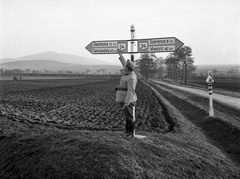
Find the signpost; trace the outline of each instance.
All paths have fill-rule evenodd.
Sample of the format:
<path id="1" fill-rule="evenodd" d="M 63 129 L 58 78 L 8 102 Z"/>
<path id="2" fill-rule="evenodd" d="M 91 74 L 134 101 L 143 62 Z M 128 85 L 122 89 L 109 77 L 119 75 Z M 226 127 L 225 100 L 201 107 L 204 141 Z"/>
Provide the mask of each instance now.
<path id="1" fill-rule="evenodd" d="M 90 43 L 85 47 L 90 53 L 95 54 L 117 54 L 119 49 L 120 50 L 124 53 L 130 53 L 131 55 L 131 61 L 134 62 L 134 53 L 145 53 L 166 52 L 173 52 L 180 48 L 184 43 L 174 37 L 157 38 L 149 39 L 135 39 L 135 29 L 134 25 L 131 25 L 131 40 L 111 40 L 97 41 L 93 41 Z M 147 137 L 145 136 L 139 135 L 135 135 L 135 131 L 134 129 L 133 137 L 141 139 Z M 137 51 L 134 51 L 134 47 L 135 43 L 137 47 Z M 135 116 L 135 107 L 134 109 L 134 116 Z M 135 121 L 135 117 L 134 117 L 134 121 Z"/>

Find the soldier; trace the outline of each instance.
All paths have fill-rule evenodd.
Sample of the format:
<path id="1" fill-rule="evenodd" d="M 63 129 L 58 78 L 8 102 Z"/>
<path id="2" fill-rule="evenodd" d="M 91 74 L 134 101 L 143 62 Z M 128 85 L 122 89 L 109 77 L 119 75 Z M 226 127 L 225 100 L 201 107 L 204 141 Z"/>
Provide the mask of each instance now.
<path id="1" fill-rule="evenodd" d="M 123 133 L 124 137 L 130 138 L 134 137 L 135 133 L 134 129 L 135 123 L 135 107 L 137 99 L 137 94 L 136 96 L 135 90 L 137 82 L 137 77 L 134 71 L 135 67 L 134 63 L 129 60 L 126 61 L 121 52 L 122 51 L 118 51 L 119 57 L 120 55 L 119 59 L 123 65 L 124 71 L 122 69 L 122 75 L 121 77 L 119 86 L 116 87 L 116 100 L 120 105 L 126 118 L 126 121 L 125 132 Z"/>

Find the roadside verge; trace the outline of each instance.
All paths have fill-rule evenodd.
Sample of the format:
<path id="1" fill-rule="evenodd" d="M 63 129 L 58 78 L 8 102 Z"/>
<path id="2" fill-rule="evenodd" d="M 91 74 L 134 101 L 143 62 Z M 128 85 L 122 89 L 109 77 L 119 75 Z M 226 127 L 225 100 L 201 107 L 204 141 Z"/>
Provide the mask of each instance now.
<path id="1" fill-rule="evenodd" d="M 240 130 L 237 126 L 232 124 L 234 123 L 227 122 L 227 119 L 223 119 L 218 117 L 208 117 L 208 111 L 202 106 L 201 99 L 203 97 L 197 97 L 195 95 L 187 93 L 183 93 L 182 91 L 175 89 L 174 90 L 169 87 L 163 87 L 160 85 L 155 85 L 150 83 L 151 88 L 152 88 L 156 91 L 162 95 L 156 95 L 165 97 L 159 99 L 163 101 L 167 101 L 175 107 L 171 110 L 170 108 L 170 113 L 175 113 L 178 109 L 185 119 L 193 123 L 196 127 L 200 129 L 210 142 L 212 144 L 222 150 L 225 154 L 227 156 L 238 165 L 240 164 Z M 196 101 L 191 100 L 193 95 Z M 225 108 L 221 108 L 223 113 Z M 177 118 L 177 121 L 182 119 L 181 118 Z M 226 113 L 223 118 L 227 116 Z M 174 108 L 178 108 L 176 111 Z M 180 125 L 183 126 L 185 125 Z"/>

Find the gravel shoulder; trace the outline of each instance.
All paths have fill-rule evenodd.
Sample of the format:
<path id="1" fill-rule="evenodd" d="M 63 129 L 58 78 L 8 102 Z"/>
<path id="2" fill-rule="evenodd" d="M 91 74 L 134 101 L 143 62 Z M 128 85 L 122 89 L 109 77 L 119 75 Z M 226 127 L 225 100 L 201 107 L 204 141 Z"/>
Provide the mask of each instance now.
<path id="1" fill-rule="evenodd" d="M 160 84 L 173 88 L 181 90 L 197 95 L 205 98 L 209 98 L 209 95 L 207 90 L 196 89 L 194 88 L 179 86 L 167 83 L 162 81 L 156 80 L 151 79 L 152 82 Z M 217 94 L 213 92 L 213 100 L 215 100 L 225 105 L 230 106 L 238 110 L 240 110 L 240 98 L 233 97 L 219 94 Z"/>

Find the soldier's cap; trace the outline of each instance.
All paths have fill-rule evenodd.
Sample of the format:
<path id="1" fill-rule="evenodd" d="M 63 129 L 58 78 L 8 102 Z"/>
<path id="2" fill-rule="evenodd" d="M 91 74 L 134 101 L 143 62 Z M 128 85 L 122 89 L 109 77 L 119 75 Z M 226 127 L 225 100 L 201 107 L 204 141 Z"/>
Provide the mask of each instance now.
<path id="1" fill-rule="evenodd" d="M 126 63 L 126 66 L 132 69 L 133 71 L 135 68 L 135 66 L 133 62 L 128 59 Z"/>

